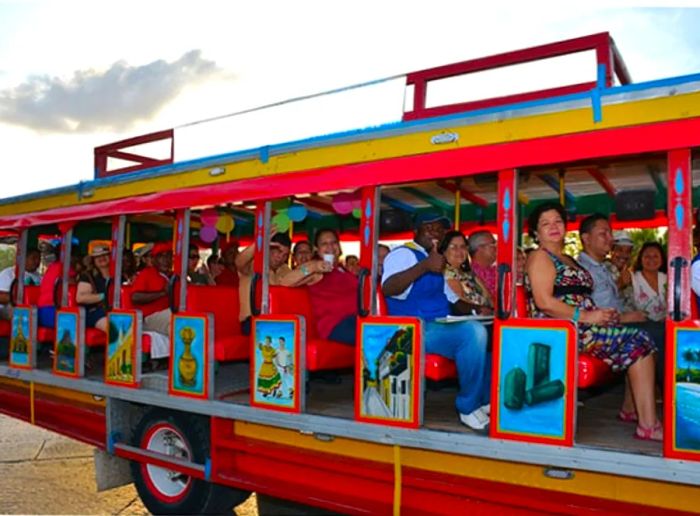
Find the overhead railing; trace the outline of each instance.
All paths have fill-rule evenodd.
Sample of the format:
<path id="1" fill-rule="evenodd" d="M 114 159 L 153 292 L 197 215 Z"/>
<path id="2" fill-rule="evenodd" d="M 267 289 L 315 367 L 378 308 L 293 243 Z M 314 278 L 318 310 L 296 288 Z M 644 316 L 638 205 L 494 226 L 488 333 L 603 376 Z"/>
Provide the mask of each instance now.
<path id="1" fill-rule="evenodd" d="M 610 35 L 606 32 L 476 59 L 409 73 L 406 80 L 406 88 L 412 91 L 412 108 L 404 113 L 403 121 L 412 120 L 468 111 L 589 91 L 597 87 L 610 87 L 614 85 L 614 76 L 622 85 L 631 83 L 631 78 L 621 57 Z M 431 82 L 516 65 L 579 53 L 594 50 L 597 67 L 597 77 L 591 81 L 471 101 L 430 107 L 427 102 L 428 88 Z"/>

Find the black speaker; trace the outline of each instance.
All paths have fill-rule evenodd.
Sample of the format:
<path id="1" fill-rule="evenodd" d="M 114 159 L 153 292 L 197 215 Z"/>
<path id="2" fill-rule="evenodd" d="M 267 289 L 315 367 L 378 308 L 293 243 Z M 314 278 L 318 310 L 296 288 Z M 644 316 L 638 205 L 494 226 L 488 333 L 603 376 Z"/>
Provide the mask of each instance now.
<path id="1" fill-rule="evenodd" d="M 640 220 L 653 219 L 655 216 L 655 190 L 627 190 L 616 193 L 615 200 L 615 210 L 618 220 Z"/>
<path id="2" fill-rule="evenodd" d="M 384 210 L 380 212 L 380 232 L 386 232 L 391 233 L 402 232 L 412 230 L 412 216 L 407 212 L 397 209 L 390 209 L 388 210 Z"/>

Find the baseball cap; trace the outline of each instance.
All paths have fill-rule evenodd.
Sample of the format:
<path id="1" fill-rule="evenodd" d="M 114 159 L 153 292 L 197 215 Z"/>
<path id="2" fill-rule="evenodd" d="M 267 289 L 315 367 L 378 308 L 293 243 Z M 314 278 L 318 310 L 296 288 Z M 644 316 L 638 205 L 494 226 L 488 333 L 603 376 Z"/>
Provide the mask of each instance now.
<path id="1" fill-rule="evenodd" d="M 417 229 L 424 224 L 439 222 L 447 229 L 449 229 L 451 225 L 451 222 L 449 218 L 440 212 L 436 210 L 428 210 L 420 212 L 415 215 L 413 220 L 414 224 L 414 228 Z"/>
<path id="2" fill-rule="evenodd" d="M 163 254 L 168 252 L 172 252 L 173 247 L 171 242 L 158 242 L 154 244 L 151 252 L 154 257 L 160 254 Z"/>
<path id="3" fill-rule="evenodd" d="M 627 231 L 622 230 L 618 231 L 615 231 L 613 235 L 613 240 L 615 245 L 629 246 L 633 246 L 634 244 L 630 235 Z"/>

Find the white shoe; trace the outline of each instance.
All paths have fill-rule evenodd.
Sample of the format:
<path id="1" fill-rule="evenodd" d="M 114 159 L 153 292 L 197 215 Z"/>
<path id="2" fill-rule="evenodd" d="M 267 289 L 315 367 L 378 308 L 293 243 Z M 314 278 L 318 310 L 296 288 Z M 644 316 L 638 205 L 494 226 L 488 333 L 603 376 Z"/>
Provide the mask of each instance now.
<path id="1" fill-rule="evenodd" d="M 486 416 L 490 416 L 490 403 L 480 407 L 480 409 Z"/>
<path id="2" fill-rule="evenodd" d="M 470 414 L 460 414 L 459 416 L 461 423 L 475 431 L 479 433 L 487 433 L 489 428 L 489 419 L 479 407 Z"/>

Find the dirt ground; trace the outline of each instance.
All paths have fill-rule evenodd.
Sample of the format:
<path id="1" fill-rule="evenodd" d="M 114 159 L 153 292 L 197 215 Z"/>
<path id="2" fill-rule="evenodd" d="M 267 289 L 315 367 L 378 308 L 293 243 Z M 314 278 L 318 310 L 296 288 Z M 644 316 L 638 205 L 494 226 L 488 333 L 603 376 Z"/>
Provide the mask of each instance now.
<path id="1" fill-rule="evenodd" d="M 96 492 L 92 457 L 94 452 L 92 447 L 0 414 L 0 514 L 87 514 L 142 515 L 148 513 L 136 494 L 134 487 L 130 485 L 100 493 Z M 240 516 L 258 516 L 257 505 L 254 495 L 247 502 L 236 509 L 236 514 Z"/>

